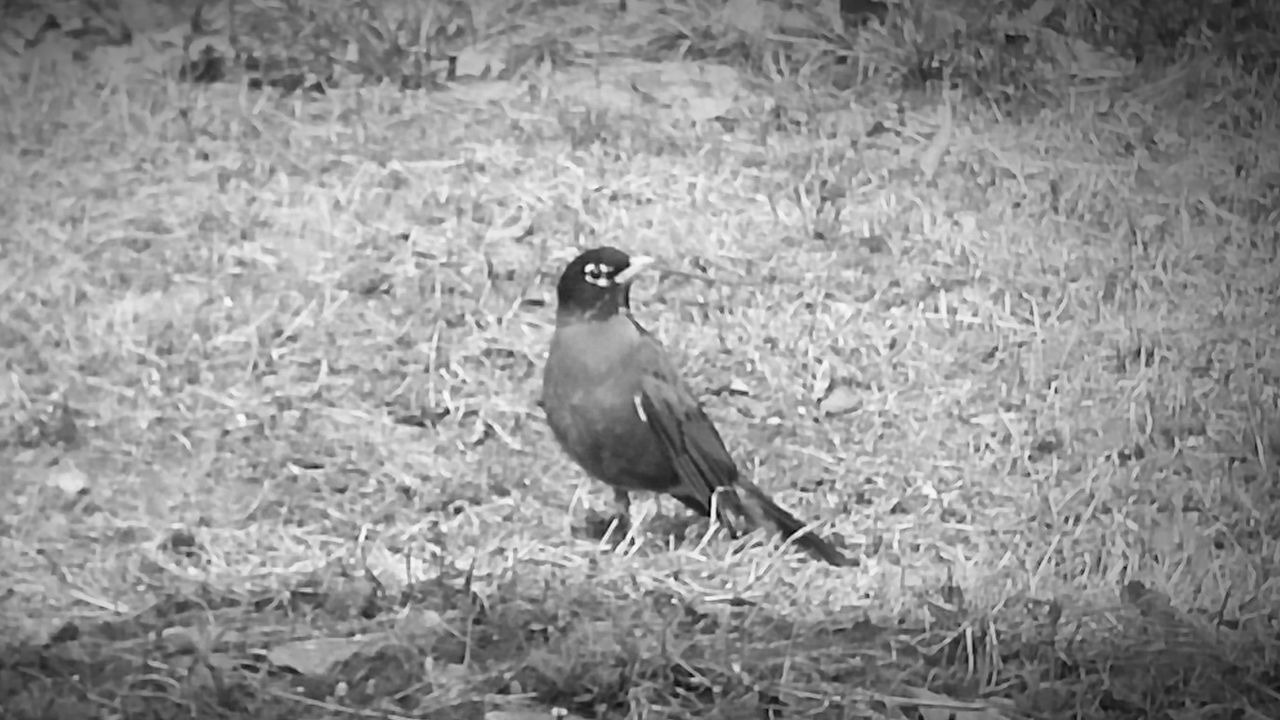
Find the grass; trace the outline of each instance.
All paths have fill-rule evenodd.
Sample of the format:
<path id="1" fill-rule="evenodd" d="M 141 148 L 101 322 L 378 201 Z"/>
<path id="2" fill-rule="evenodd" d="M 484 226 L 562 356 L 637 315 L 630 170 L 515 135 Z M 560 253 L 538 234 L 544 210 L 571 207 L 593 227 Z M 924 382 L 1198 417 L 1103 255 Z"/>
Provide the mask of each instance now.
<path id="1" fill-rule="evenodd" d="M 1208 51 L 1086 82 L 1029 62 L 1014 76 L 974 50 L 946 121 L 923 64 L 959 51 L 945 28 L 922 38 L 921 9 L 863 31 L 838 53 L 832 35 L 806 45 L 791 15 L 753 26 L 702 2 L 610 15 L 512 5 L 505 16 L 516 62 L 502 77 L 435 92 L 403 92 L 389 83 L 309 94 L 183 84 L 142 64 L 75 64 L 54 52 L 27 52 L 2 76 L 5 279 L 0 280 L 3 476 L 3 703 L 10 717 L 548 717 L 556 707 L 578 717 L 1275 717 L 1280 715 L 1280 555 L 1277 201 L 1275 84 Z M 555 447 L 536 406 L 558 272 L 577 248 L 606 243 L 658 255 L 668 269 L 637 285 L 637 317 L 667 342 L 744 468 L 786 506 L 843 540 L 859 569 L 821 567 L 759 535 L 736 543 L 700 525 L 673 537 L 656 517 L 616 553 L 580 536 L 584 508 L 607 501 Z M 721 101 L 727 118 L 690 123 L 691 98 Z M 693 73 L 721 59 L 737 69 L 710 82 Z M 930 149 L 944 152 L 935 172 L 921 173 Z M 636 508 L 679 517 L 675 502 Z"/>

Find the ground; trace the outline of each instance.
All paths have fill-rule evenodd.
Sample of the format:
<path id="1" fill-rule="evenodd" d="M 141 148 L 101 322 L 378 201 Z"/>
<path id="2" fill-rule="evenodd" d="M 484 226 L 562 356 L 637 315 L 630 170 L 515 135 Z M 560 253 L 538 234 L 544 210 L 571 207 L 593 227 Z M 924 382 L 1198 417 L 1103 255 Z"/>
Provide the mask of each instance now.
<path id="1" fill-rule="evenodd" d="M 0 697 L 9 717 L 853 718 L 1280 718 L 1280 239 L 1280 98 L 1262 10 L 1246 31 L 1213 16 L 1130 42 L 1079 2 L 965 13 L 963 2 L 892 5 L 882 19 L 738 1 L 502 7 L 448 22 L 437 4 L 313 22 L 359 35 L 289 82 L 248 82 L 234 60 L 204 76 L 235 24 L 224 11 L 165 6 L 148 33 L 100 18 L 13 44 L 3 75 L 0 451 L 2 575 Z M 609 499 L 556 449 L 537 405 L 558 273 L 577 250 L 601 243 L 656 255 L 661 266 L 633 290 L 637 318 L 664 340 L 747 474 L 861 561 L 855 568 L 827 568 L 759 533 L 734 541 L 669 501 L 642 500 L 634 533 L 612 548 L 582 532 Z M 456 68 L 369 71 L 369 47 L 422 28 L 444 28 Z M 263 3 L 240 14 L 244 33 L 303 16 Z"/>

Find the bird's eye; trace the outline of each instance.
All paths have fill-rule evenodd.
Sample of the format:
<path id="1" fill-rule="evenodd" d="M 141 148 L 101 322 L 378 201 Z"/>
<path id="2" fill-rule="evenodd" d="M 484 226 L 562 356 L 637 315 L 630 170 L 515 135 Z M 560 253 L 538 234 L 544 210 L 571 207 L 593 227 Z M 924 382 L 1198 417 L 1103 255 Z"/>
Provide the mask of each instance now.
<path id="1" fill-rule="evenodd" d="M 601 263 L 588 263 L 584 269 L 584 277 L 587 282 L 598 287 L 609 287 L 612 283 L 612 268 L 608 265 Z"/>

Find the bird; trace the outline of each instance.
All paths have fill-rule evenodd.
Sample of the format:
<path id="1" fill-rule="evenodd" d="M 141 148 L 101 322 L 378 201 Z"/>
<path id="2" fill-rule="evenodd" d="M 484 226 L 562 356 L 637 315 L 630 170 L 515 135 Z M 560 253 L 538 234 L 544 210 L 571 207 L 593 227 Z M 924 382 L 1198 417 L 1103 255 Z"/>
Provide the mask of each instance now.
<path id="1" fill-rule="evenodd" d="M 677 370 L 659 340 L 638 323 L 631 313 L 630 296 L 632 281 L 655 262 L 651 257 L 629 254 L 611 245 L 585 250 L 568 264 L 558 279 L 555 325 L 543 374 L 542 404 L 550 430 L 563 451 L 591 477 L 613 488 L 619 521 L 629 522 L 630 492 L 645 491 L 670 495 L 701 516 L 713 517 L 736 536 L 739 523 L 753 527 L 772 527 L 814 557 L 837 567 L 856 564 L 741 475 L 719 432 Z"/>

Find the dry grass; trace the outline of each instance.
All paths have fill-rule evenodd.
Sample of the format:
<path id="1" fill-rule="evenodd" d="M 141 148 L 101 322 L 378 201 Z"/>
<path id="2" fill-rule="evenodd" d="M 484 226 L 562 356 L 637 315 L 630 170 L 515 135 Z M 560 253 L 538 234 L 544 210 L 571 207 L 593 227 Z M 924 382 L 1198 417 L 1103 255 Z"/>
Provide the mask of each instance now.
<path id="1" fill-rule="evenodd" d="M 945 157 L 930 181 L 920 178 L 921 157 L 939 135 L 937 103 L 896 105 L 890 82 L 912 74 L 883 28 L 862 35 L 857 100 L 804 83 L 843 66 L 829 52 L 765 54 L 731 33 L 695 33 L 690 22 L 725 23 L 702 3 L 668 10 L 668 25 L 611 19 L 631 51 L 725 57 L 777 81 L 737 85 L 729 123 L 701 122 L 617 94 L 654 69 L 609 57 L 527 65 L 516 76 L 429 94 L 382 88 L 338 89 L 323 97 L 177 84 L 173 79 L 31 52 L 2 77 L 5 276 L 0 282 L 2 480 L 10 498 L 0 517 L 6 651 L 0 685 L 10 716 L 546 717 L 554 707 L 590 717 L 945 717 L 939 706 L 969 717 L 1280 717 L 1280 472 L 1280 278 L 1275 88 L 1203 56 L 1082 89 L 1017 118 L 978 97 L 955 102 Z M 552 280 L 577 247 L 605 243 L 656 254 L 674 271 L 637 287 L 638 317 L 670 345 L 743 465 L 784 504 L 842 536 L 863 566 L 829 569 L 764 541 L 650 531 L 615 553 L 578 538 L 580 473 L 555 449 L 535 404 L 551 324 Z"/>

